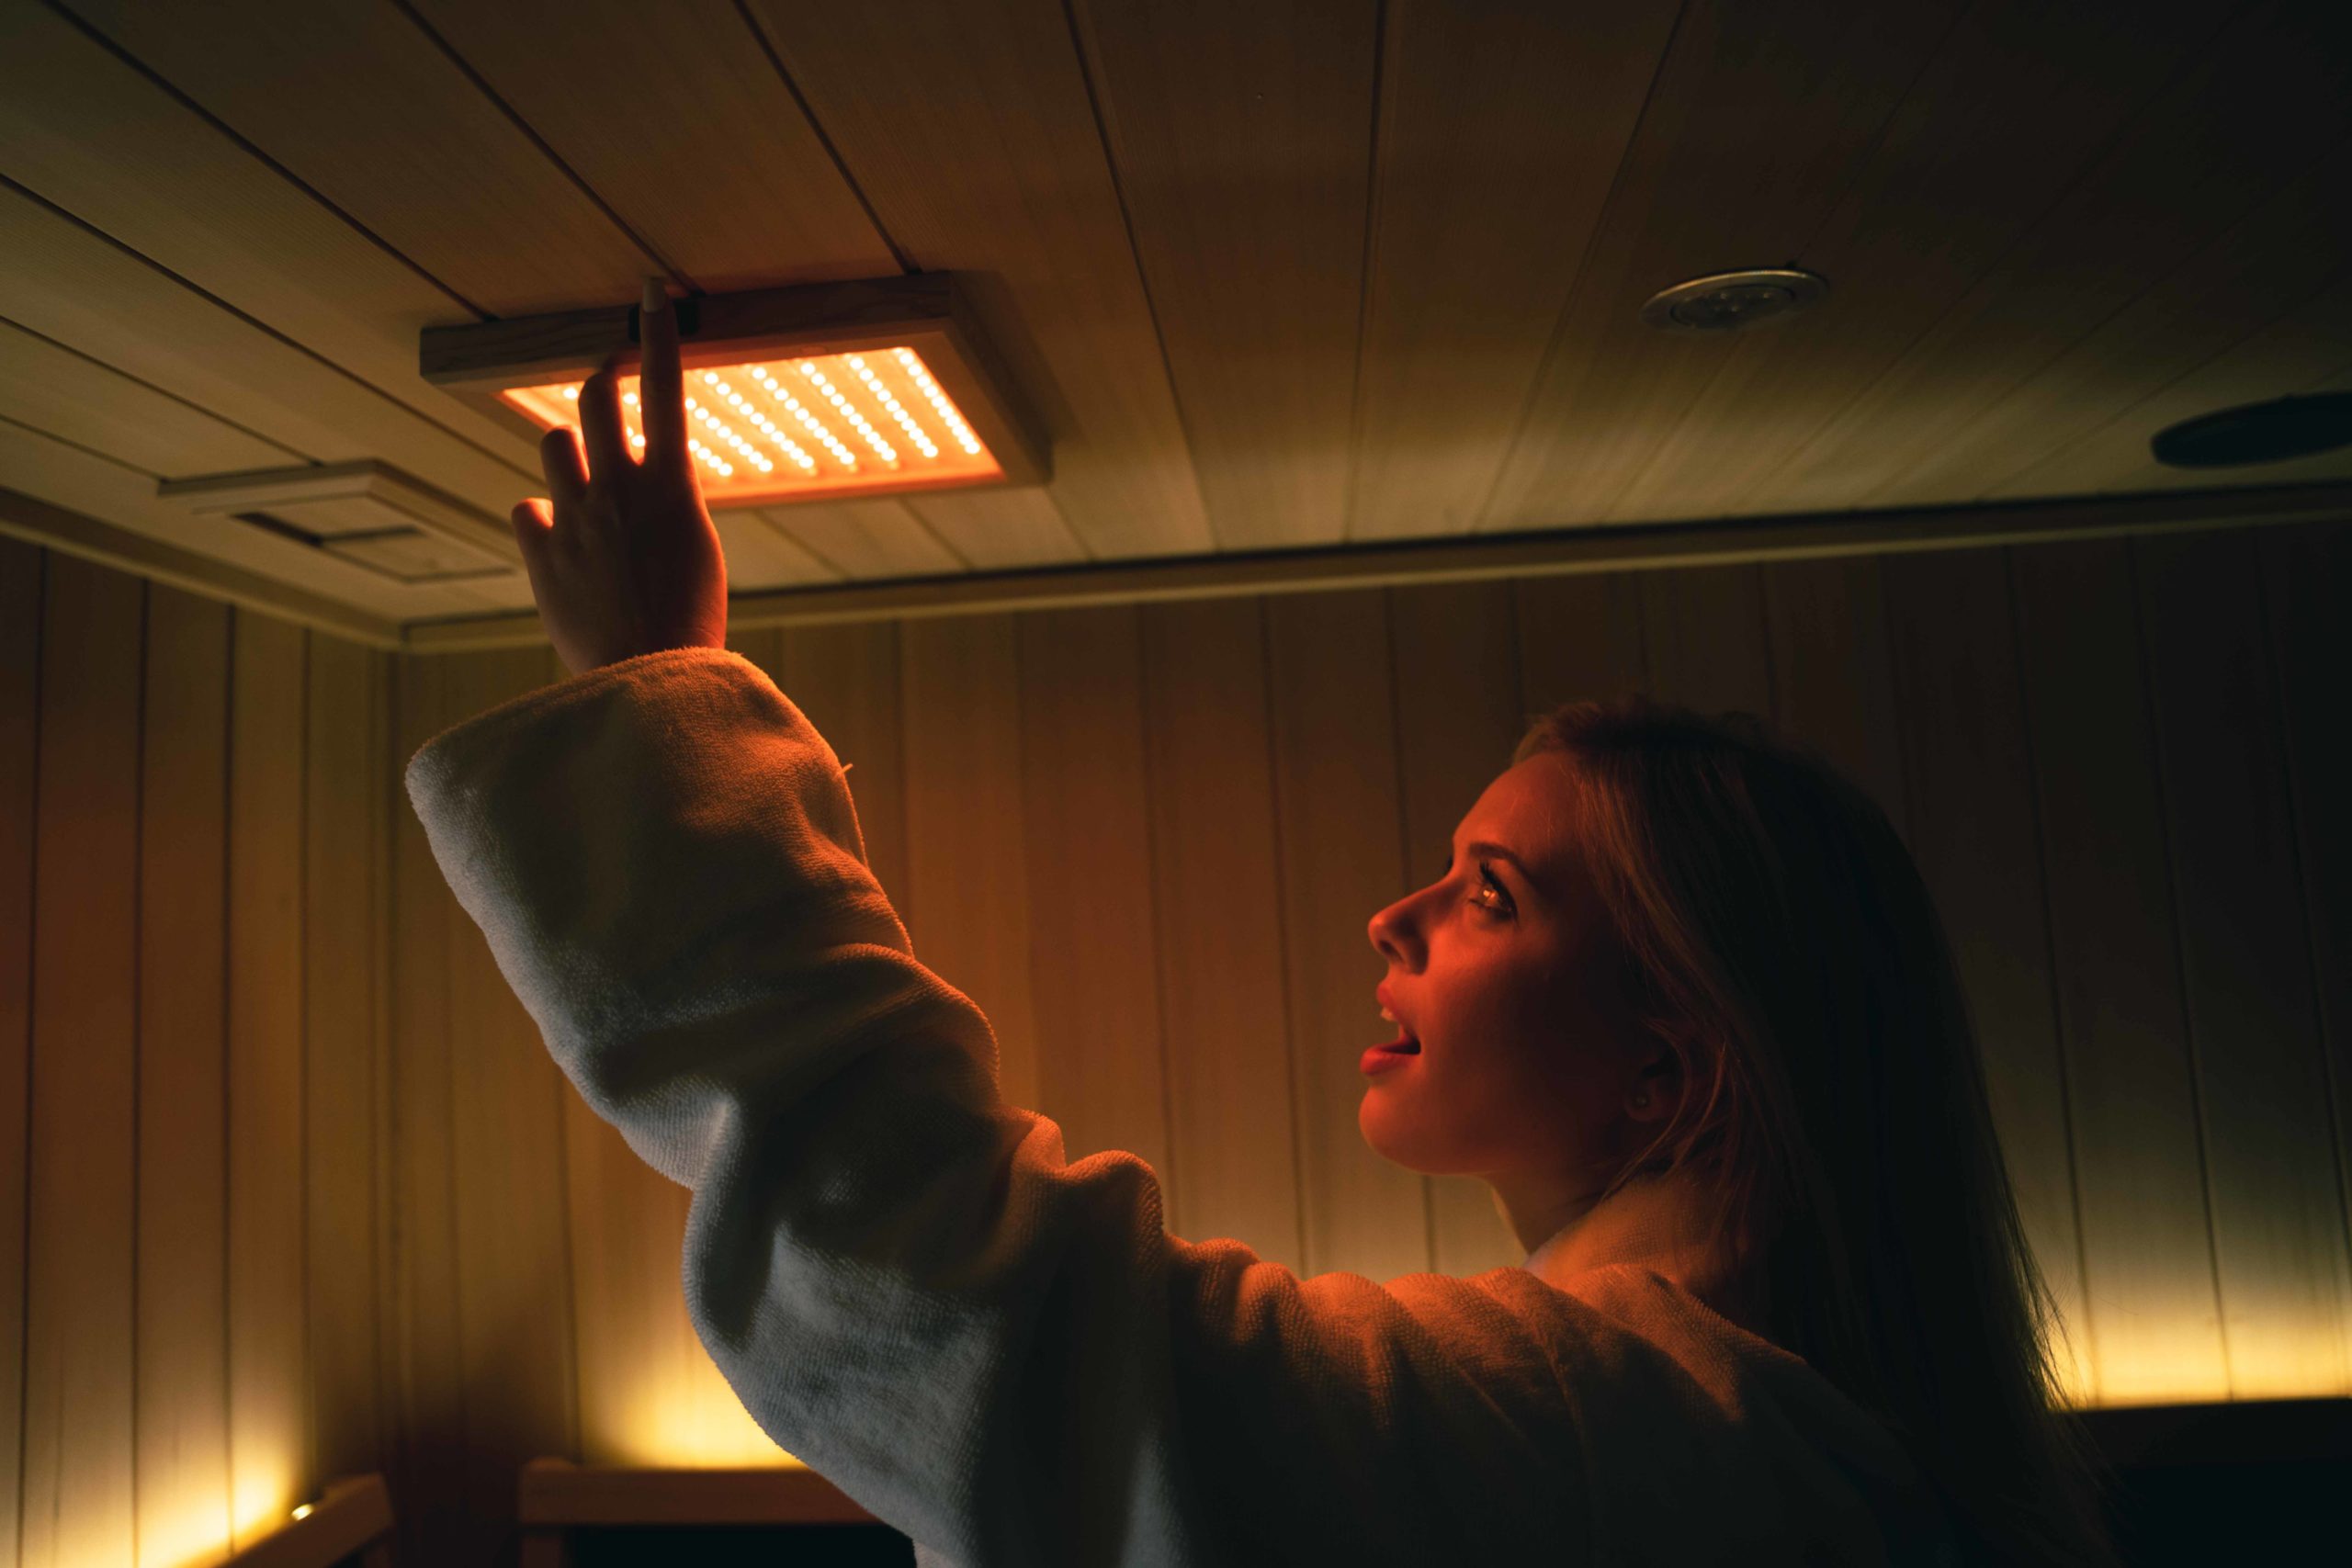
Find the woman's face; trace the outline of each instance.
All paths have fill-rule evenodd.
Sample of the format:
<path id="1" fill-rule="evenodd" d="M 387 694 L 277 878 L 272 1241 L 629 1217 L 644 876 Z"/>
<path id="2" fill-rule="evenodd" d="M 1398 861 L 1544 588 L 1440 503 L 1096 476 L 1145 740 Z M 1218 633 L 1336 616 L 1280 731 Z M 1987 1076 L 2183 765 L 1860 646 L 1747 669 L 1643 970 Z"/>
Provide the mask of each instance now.
<path id="1" fill-rule="evenodd" d="M 1613 1168 L 1627 1152 L 1627 1102 L 1639 1088 L 1636 1059 L 1645 1037 L 1623 996 L 1618 936 L 1584 864 L 1577 841 L 1577 782 L 1564 755 L 1544 752 L 1510 768 L 1487 787 L 1457 829 L 1442 876 L 1372 917 L 1367 933 L 1389 966 L 1384 987 L 1395 1017 L 1423 1048 L 1367 1077 L 1358 1122 L 1368 1144 L 1386 1159 L 1425 1174 L 1540 1176 L 1574 1180 Z"/>

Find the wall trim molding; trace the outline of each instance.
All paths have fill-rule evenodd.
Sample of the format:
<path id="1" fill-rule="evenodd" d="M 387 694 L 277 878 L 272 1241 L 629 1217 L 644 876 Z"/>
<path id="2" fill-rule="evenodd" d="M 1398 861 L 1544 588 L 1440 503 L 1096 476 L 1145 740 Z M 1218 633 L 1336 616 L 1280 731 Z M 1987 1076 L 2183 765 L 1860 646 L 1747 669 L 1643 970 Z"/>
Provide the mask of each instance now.
<path id="1" fill-rule="evenodd" d="M 2312 484 L 2127 494 L 1987 504 L 1598 527 L 1156 561 L 1126 562 L 746 592 L 729 598 L 729 626 L 749 628 L 983 614 L 1128 603 L 1334 590 L 1956 548 L 2352 518 L 2352 481 Z M 403 646 L 410 653 L 451 652 L 546 643 L 536 610 L 489 616 L 413 621 L 403 626 Z"/>

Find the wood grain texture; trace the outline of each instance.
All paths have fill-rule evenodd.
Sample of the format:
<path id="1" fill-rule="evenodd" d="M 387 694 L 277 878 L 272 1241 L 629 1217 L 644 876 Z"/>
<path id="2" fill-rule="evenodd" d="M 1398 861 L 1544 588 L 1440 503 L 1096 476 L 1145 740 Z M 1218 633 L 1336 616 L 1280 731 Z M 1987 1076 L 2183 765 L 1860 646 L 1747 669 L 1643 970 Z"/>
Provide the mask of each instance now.
<path id="1" fill-rule="evenodd" d="M 1881 557 L 1768 563 L 1761 570 L 1773 677 L 1774 720 L 1796 739 L 1818 751 L 1871 795 L 1900 833 L 1906 820 L 1897 705 L 1890 660 Z"/>
<path id="2" fill-rule="evenodd" d="M 2083 1278 L 2066 1066 L 2059 1030 L 2035 784 L 2006 554 L 1989 549 L 1958 556 L 1892 558 L 1881 565 L 1903 767 L 1902 790 L 1907 842 L 1943 921 L 1970 1008 L 1996 1128 L 2028 1242 L 2061 1318 L 2053 1359 L 2071 1404 L 2092 1404 L 2098 1396 Z"/>
<path id="3" fill-rule="evenodd" d="M 1771 641 L 1767 626 L 1761 567 L 1730 566 L 1638 574 L 1649 688 L 1659 697 L 1708 714 L 1736 710 L 1769 718 L 1776 707 Z"/>
<path id="4" fill-rule="evenodd" d="M 1420 0 L 1390 0 L 1386 17 L 1357 392 L 1348 539 L 1384 539 L 1467 533 L 1484 508 L 1544 357 L 1545 344 L 1577 277 L 1683 6 L 1667 0 L 1580 11 L 1491 2 L 1467 6 Z"/>
<path id="5" fill-rule="evenodd" d="M 1512 584 L 1496 581 L 1386 590 L 1396 708 L 1401 877 L 1383 905 L 1450 875 L 1456 829 L 1496 778 L 1511 766 L 1510 754 L 1523 729 Z M 1522 1263 L 1527 1255 L 1498 1209 L 1490 1188 L 1472 1174 L 1445 1172 L 1425 1177 L 1430 1208 L 1431 1269 L 1465 1277 Z M 1363 1047 L 1390 1036 L 1369 998 L 1357 1017 L 1363 1021 Z"/>
<path id="6" fill-rule="evenodd" d="M 40 664 L 46 551 L 19 540 L 0 536 L 0 1477 L 18 1476 L 18 1485 L 0 1481 L 0 1541 L 15 1551 L 19 1541 L 24 1393 L 24 1332 L 27 1292 L 27 1220 L 31 1007 L 40 718 Z"/>
<path id="7" fill-rule="evenodd" d="M 999 1088 L 1006 1101 L 1034 1111 L 1041 1088 L 1035 1001 L 1028 959 L 1032 897 L 1024 851 L 1017 637 L 1011 618 L 910 620 L 899 625 L 907 854 L 906 885 L 893 896 L 919 961 L 973 1000 L 989 1018 L 997 1042 Z"/>
<path id="8" fill-rule="evenodd" d="M 381 1220 L 393 1242 L 386 1306 L 397 1374 L 386 1393 L 394 1429 L 387 1479 L 401 1503 L 396 1517 L 402 1562 L 458 1562 L 481 1543 L 467 1515 L 465 1382 L 459 1313 L 452 1049 L 454 992 L 450 981 L 451 923 L 465 919 L 450 895 L 403 786 L 396 783 L 391 834 L 394 926 L 391 943 L 390 1117 L 393 1155 L 391 1190 Z M 409 657 L 399 660 L 393 766 L 403 772 L 415 752 L 451 721 L 450 659 Z"/>
<path id="9" fill-rule="evenodd" d="M 302 4 L 283 0 L 241 0 L 202 15 L 104 0 L 70 0 L 74 13 L 427 274 L 484 310 L 506 315 L 631 297 L 653 261 L 398 7 L 356 3 Z"/>
<path id="10" fill-rule="evenodd" d="M 1370 1089 L 1358 1066 L 1378 1016 L 1373 992 L 1389 967 L 1367 939 L 1370 918 L 1395 899 L 1407 875 L 1399 847 L 1403 818 L 1388 619 L 1382 592 L 1272 596 L 1265 600 L 1275 809 L 1279 838 L 1300 1189 L 1307 1272 L 1351 1271 L 1382 1281 L 1432 1268 L 1425 1179 L 1383 1158 L 1367 1145 L 1359 1124 L 1359 1108 Z"/>
<path id="11" fill-rule="evenodd" d="M 2093 164 L 2064 199 L 1922 335 L 1884 375 L 1764 481 L 1775 510 L 1804 510 L 1819 503 L 1951 502 L 1983 492 L 1984 447 L 1954 439 L 1979 413 L 2009 399 L 2032 368 L 2055 357 L 2172 272 L 2207 237 L 2235 223 L 2302 168 L 2303 149 L 2321 148 L 2345 136 L 2352 54 L 2339 12 L 2291 4 L 2257 6 L 2205 46 Z M 2002 451 L 2000 430 L 1989 429 L 1990 450 Z"/>
<path id="12" fill-rule="evenodd" d="M 2260 554 L 2266 617 L 2296 839 L 2300 890 L 2335 1139 L 2339 1198 L 2352 1243 L 2352 832 L 2335 803 L 2352 797 L 2352 742 L 2342 722 L 2341 671 L 2352 659 L 2352 635 L 2340 610 L 2352 581 L 2352 526 L 2338 524 L 2290 531 L 2262 542 Z"/>
<path id="13" fill-rule="evenodd" d="M 13 325 L 0 324 L 0 416 L 159 476 L 184 476 L 294 465 L 305 460 L 300 453 L 239 430 L 202 410 L 153 389 L 105 366 Z"/>
<path id="14" fill-rule="evenodd" d="M 1221 0 L 1179 8 L 1080 4 L 1073 12 L 1142 274 L 1148 285 L 1203 501 L 1220 549 L 1258 549 L 1333 543 L 1343 537 L 1381 10 L 1343 0 L 1280 6 Z"/>
<path id="15" fill-rule="evenodd" d="M 136 999 L 130 985 L 137 948 L 139 728 L 143 586 L 135 581 L 65 558 L 48 561 L 41 608 L 40 718 L 31 965 L 30 1075 L 19 1560 L 40 1565 L 132 1560 L 134 1438 L 133 1319 Z"/>
<path id="16" fill-rule="evenodd" d="M 1640 321 L 1640 306 L 1657 290 L 1701 273 L 1796 259 L 1874 153 L 1908 85 L 1938 52 L 1962 6 L 1954 0 L 1894 7 L 1851 4 L 1782 11 L 1696 0 L 1685 7 L 1518 425 L 1518 434 L 1476 528 L 1498 531 L 1597 520 L 1647 461 L 1694 394 L 1719 371 L 1729 345 L 1709 333 L 1663 333 Z"/>
<path id="17" fill-rule="evenodd" d="M 2180 266 L 1986 412 L 1954 434 L 1953 451 L 1937 466 L 1953 479 L 1964 468 L 1976 493 L 1988 498 L 2155 486 L 2201 477 L 2156 465 L 2148 444 L 2167 424 L 2223 407 L 2285 395 L 2352 361 L 2352 310 L 2340 303 L 2352 249 L 2352 217 L 2333 196 L 2349 145 L 2315 150 L 2300 175 L 2184 260 Z M 2267 463 L 2241 477 L 2271 476 Z"/>
<path id="18" fill-rule="evenodd" d="M 308 1495 L 309 1418 L 307 1344 L 305 1077 L 303 964 L 307 632 L 274 618 L 239 612 L 232 622 L 228 829 L 228 1337 L 233 1539 L 240 1548 L 279 1526 Z"/>
<path id="19" fill-rule="evenodd" d="M 1032 492 L 925 501 L 920 513 L 968 560 L 993 566 L 1204 551 L 1214 547 L 1138 267 L 1067 16 L 1052 0 L 999 0 L 983 6 L 911 0 L 819 11 L 755 2 L 751 6 L 777 56 L 899 251 L 915 267 L 974 272 L 978 320 L 1054 446 L 1053 513 Z M 888 96 L 871 90 L 877 77 L 894 84 Z"/>
<path id="20" fill-rule="evenodd" d="M 1647 687 L 1648 676 L 1642 588 L 1645 573 L 1623 572 L 1561 574 L 1511 581 L 1520 659 L 1519 691 L 1523 726 L 1570 702 L 1608 699 Z"/>
<path id="21" fill-rule="evenodd" d="M 1150 853 L 1173 1162 L 1163 1176 L 1170 1230 L 1191 1239 L 1232 1237 L 1295 1273 L 1306 1267 L 1300 1197 L 1294 1160 L 1292 1037 L 1287 1028 L 1280 855 L 1273 812 L 1264 637 L 1260 600 L 1242 598 L 1141 606 L 1145 738 L 1151 812 Z"/>
<path id="22" fill-rule="evenodd" d="M 2213 1234 L 2233 1398 L 2277 1398 L 2325 1390 L 2352 1393 L 2352 1253 L 2347 1253 L 2335 1127 L 2301 893 L 2298 849 L 2254 537 L 2214 535 L 2135 541 L 2132 547 L 2148 654 L 2150 694 L 2178 926 L 2182 978 L 2209 1167 Z"/>
<path id="23" fill-rule="evenodd" d="M 781 690 L 824 736 L 845 768 L 869 870 L 896 907 L 910 882 L 907 818 L 907 743 L 902 722 L 899 628 L 885 622 L 857 625 L 775 628 L 775 661 L 770 669 Z"/>
<path id="24" fill-rule="evenodd" d="M 322 636 L 311 639 L 304 813 L 304 908 L 301 967 L 305 1055 L 302 1078 L 306 1140 L 306 1307 L 311 1343 L 307 1398 L 312 1416 L 312 1440 L 306 1473 L 317 1482 L 375 1471 L 381 1447 L 377 1369 L 378 1303 L 383 1294 L 376 1273 L 374 1100 L 377 1069 L 376 884 L 379 872 L 375 832 L 391 777 L 390 717 L 377 707 L 377 653 Z"/>
<path id="25" fill-rule="evenodd" d="M 458 910 L 447 919 L 450 1026 L 450 1132 L 455 1185 L 458 1313 L 463 1382 L 468 1522 L 484 1541 L 504 1540 L 514 1526 L 514 1473 L 530 1457 L 577 1452 L 576 1369 L 565 1179 L 563 1099 L 571 1092 L 471 918 Z M 444 721 L 459 723 L 561 677 L 551 649 L 455 657 L 446 675 Z"/>
<path id="26" fill-rule="evenodd" d="M 899 271 L 898 264 L 751 28 L 729 0 L 695 0 L 664 6 L 659 27 L 646 27 L 643 8 L 620 0 L 566 5 L 560 24 L 523 8 L 414 0 L 416 11 L 560 159 L 684 277 L 701 289 L 721 292 L 789 283 L 882 276 Z M 610 106 L 650 101 L 673 94 L 669 111 L 617 117 Z"/>
<path id="27" fill-rule="evenodd" d="M 381 457 L 492 516 L 502 517 L 532 471 L 492 455 L 210 299 L 107 239 L 17 190 L 0 186 L 0 276 L 8 320 L 318 462 Z"/>
<path id="28" fill-rule="evenodd" d="M 63 13 L 47 6 L 9 6 L 0 28 L 0 174 L 264 328 L 318 355 L 518 473 L 537 468 L 530 445 L 416 377 L 418 329 L 474 312 L 399 258 Z"/>
<path id="29" fill-rule="evenodd" d="M 967 564 L 938 537 L 904 502 L 887 498 L 867 502 L 805 504 L 767 508 L 761 513 L 774 528 L 841 579 L 858 579 L 941 575 L 966 570 Z"/>
<path id="30" fill-rule="evenodd" d="M 1027 886 L 1036 893 L 1030 908 L 1040 1110 L 1062 1126 L 1066 1157 L 1074 1162 L 1103 1150 L 1131 1151 L 1159 1173 L 1170 1169 L 1170 1140 L 1166 1111 L 1166 1063 L 1152 880 L 1151 810 L 1142 728 L 1142 671 L 1136 611 L 1131 606 L 1042 612 L 1017 618 L 1023 843 Z"/>
<path id="31" fill-rule="evenodd" d="M 1618 520 L 1780 511 L 1781 497 L 1763 479 L 1884 375 L 1928 328 L 2049 213 L 2117 135 L 2129 133 L 2163 82 L 2237 6 L 2233 0 L 2194 0 L 2156 6 L 2085 5 L 2049 10 L 2020 5 L 1969 6 L 1907 89 L 1866 164 L 1790 257 L 1829 280 L 1829 298 L 1801 318 L 1722 337 L 1715 374 L 1692 392 L 1636 476 L 1613 498 L 1606 515 Z"/>
<path id="32" fill-rule="evenodd" d="M 227 1299 L 226 933 L 231 615 L 228 606 L 167 586 L 149 586 L 140 812 L 138 1213 L 137 1482 L 138 1562 L 145 1568 L 218 1561 L 232 1540 L 225 1305 Z"/>
<path id="33" fill-rule="evenodd" d="M 2058 1009 L 2068 1077 L 2093 1372 L 2103 1403 L 2223 1400 L 2231 1390 L 2211 1248 L 2205 1134 L 2189 1051 L 2138 616 L 2126 547 L 2099 541 L 2016 549 L 2011 557 L 2019 626 L 2020 666 L 2044 856 Z"/>

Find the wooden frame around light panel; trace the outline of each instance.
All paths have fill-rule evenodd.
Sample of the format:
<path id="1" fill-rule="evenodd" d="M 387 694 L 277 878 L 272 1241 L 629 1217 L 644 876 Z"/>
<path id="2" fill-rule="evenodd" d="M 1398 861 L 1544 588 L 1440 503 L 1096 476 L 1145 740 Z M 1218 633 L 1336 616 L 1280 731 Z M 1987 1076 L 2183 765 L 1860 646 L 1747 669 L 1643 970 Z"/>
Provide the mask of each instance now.
<path id="1" fill-rule="evenodd" d="M 772 356 L 867 352 L 898 345 L 913 348 L 994 457 L 1004 477 L 982 482 L 913 479 L 809 499 L 838 502 L 944 489 L 986 490 L 1043 484 L 1050 478 L 1050 447 L 1010 390 L 1010 379 L 971 318 L 967 292 L 954 273 L 944 272 L 676 299 L 682 364 L 688 370 Z M 625 373 L 639 367 L 638 305 L 629 305 L 424 329 L 420 340 L 420 374 L 484 415 L 535 445 L 547 432 L 499 395 L 506 387 L 586 377 L 616 350 Z M 746 503 L 764 507 L 796 504 L 784 497 Z"/>

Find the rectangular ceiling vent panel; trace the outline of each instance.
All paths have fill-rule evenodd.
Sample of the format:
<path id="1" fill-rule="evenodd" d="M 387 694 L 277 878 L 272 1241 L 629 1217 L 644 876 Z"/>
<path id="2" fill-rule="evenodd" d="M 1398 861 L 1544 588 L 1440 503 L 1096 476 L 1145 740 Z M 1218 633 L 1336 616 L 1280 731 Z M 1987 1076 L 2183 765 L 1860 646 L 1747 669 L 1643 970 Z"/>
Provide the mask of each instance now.
<path id="1" fill-rule="evenodd" d="M 521 567 L 510 529 L 385 463 L 361 462 L 243 472 L 162 482 L 157 492 L 202 514 L 220 514 L 305 545 L 406 585 L 513 576 Z"/>
<path id="2" fill-rule="evenodd" d="M 690 449 L 706 504 L 714 509 L 965 487 L 1040 484 L 1048 477 L 1047 449 L 1006 391 L 1006 381 L 973 324 L 951 274 L 926 275 L 677 299 L 673 305 L 679 331 Z M 578 429 L 577 400 L 586 377 L 617 351 L 623 423 L 633 449 L 644 444 L 637 374 L 639 308 L 630 306 L 426 329 L 420 339 L 422 376 L 534 441 L 559 425 Z"/>

